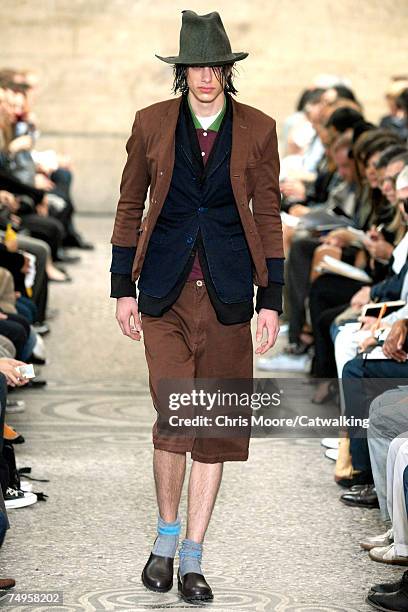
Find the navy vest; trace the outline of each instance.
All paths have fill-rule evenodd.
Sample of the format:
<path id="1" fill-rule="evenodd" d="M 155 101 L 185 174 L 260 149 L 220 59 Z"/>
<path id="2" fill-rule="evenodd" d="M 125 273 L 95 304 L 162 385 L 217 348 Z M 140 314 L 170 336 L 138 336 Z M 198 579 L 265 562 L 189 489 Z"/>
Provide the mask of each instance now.
<path id="1" fill-rule="evenodd" d="M 226 113 L 205 170 L 204 181 L 197 170 L 194 147 L 191 138 L 192 128 L 198 145 L 198 141 L 190 114 L 185 112 L 185 106 L 181 104 L 175 139 L 175 162 L 169 191 L 150 238 L 138 282 L 138 289 L 151 297 L 161 298 L 166 296 L 175 285 L 187 263 L 200 231 L 211 276 L 218 298 L 227 304 L 251 300 L 254 294 L 251 257 L 233 194 L 230 178 L 230 157 L 232 145 L 232 106 L 229 100 Z"/>

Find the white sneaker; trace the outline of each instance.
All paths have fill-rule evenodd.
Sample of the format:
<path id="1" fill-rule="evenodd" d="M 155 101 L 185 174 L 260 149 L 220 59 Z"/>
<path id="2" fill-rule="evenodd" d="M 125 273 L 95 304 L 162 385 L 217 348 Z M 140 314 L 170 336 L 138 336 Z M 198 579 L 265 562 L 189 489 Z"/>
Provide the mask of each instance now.
<path id="1" fill-rule="evenodd" d="M 321 445 L 326 448 L 329 449 L 338 449 L 340 444 L 340 439 L 338 438 L 323 438 L 321 441 Z"/>
<path id="2" fill-rule="evenodd" d="M 393 541 L 393 529 L 391 528 L 384 533 L 377 536 L 369 537 L 364 540 L 360 542 L 360 547 L 365 550 L 370 550 L 377 547 L 385 547 L 390 545 Z"/>
<path id="3" fill-rule="evenodd" d="M 299 355 L 289 355 L 283 353 L 273 357 L 263 357 L 259 358 L 256 365 L 257 369 L 265 371 L 281 371 L 304 372 L 310 372 L 311 360 L 309 354 Z"/>
<path id="4" fill-rule="evenodd" d="M 44 360 L 46 360 L 46 350 L 44 341 L 40 334 L 36 334 L 36 343 L 33 350 L 33 354 L 36 358 Z"/>
<path id="5" fill-rule="evenodd" d="M 31 492 L 24 492 L 20 490 L 9 487 L 6 492 L 4 499 L 5 505 L 7 510 L 17 508 L 28 506 L 37 503 L 37 495 Z"/>
<path id="6" fill-rule="evenodd" d="M 325 457 L 333 461 L 337 461 L 339 453 L 339 450 L 337 449 L 327 449 L 325 453 Z"/>
<path id="7" fill-rule="evenodd" d="M 17 400 L 7 399 L 6 408 L 6 413 L 11 414 L 16 413 L 20 413 L 25 411 L 25 401 L 23 400 Z"/>
<path id="8" fill-rule="evenodd" d="M 369 551 L 369 555 L 372 560 L 383 563 L 407 566 L 408 564 L 408 557 L 402 557 L 397 555 L 395 549 L 395 544 L 393 543 L 388 546 L 384 547 L 377 547 L 373 548 Z"/>
<path id="9" fill-rule="evenodd" d="M 20 490 L 24 492 L 32 492 L 33 484 L 26 480 L 20 480 Z"/>

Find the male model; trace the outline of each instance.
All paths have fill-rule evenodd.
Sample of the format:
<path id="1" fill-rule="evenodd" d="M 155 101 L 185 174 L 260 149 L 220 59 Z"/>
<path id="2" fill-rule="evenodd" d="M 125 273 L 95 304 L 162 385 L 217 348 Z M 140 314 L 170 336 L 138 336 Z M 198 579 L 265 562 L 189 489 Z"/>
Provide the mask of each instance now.
<path id="1" fill-rule="evenodd" d="M 158 386 L 160 379 L 253 379 L 253 351 L 250 322 L 254 312 L 254 284 L 258 286 L 255 309 L 258 315 L 256 340 L 261 343 L 255 352 L 264 353 L 274 344 L 279 330 L 278 317 L 281 311 L 283 275 L 283 252 L 280 213 L 279 166 L 275 121 L 260 111 L 235 101 L 236 90 L 233 83 L 233 64 L 247 57 L 247 53 L 233 53 L 219 14 L 215 12 L 201 16 L 192 11 L 183 11 L 179 56 L 158 58 L 174 66 L 174 92 L 182 95 L 137 111 L 127 147 L 128 158 L 124 169 L 112 238 L 112 297 L 118 298 L 116 316 L 123 334 L 140 341 L 142 329 L 148 367 L 151 394 L 156 410 L 159 404 Z M 154 458 L 153 464 L 159 514 L 156 540 L 142 575 L 143 584 L 152 591 L 167 592 L 173 586 L 173 561 L 178 547 L 181 525 L 178 511 L 186 466 L 186 452 L 191 452 L 192 464 L 188 489 L 187 531 L 179 552 L 178 588 L 183 599 L 191 603 L 214 599 L 201 568 L 202 545 L 217 495 L 225 461 L 245 461 L 248 457 L 249 437 L 211 438 L 163 435 L 156 423 L 153 429 Z M 148 187 L 150 192 L 148 213 L 142 219 Z M 138 278 L 138 298 L 134 284 Z"/>

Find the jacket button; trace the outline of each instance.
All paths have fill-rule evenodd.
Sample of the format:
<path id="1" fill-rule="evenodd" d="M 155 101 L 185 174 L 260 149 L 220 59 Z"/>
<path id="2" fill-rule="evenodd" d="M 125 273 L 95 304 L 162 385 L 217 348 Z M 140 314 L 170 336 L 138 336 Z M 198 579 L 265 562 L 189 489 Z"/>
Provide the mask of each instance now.
<path id="1" fill-rule="evenodd" d="M 188 236 L 186 240 L 187 245 L 188 244 L 191 244 L 193 242 L 193 238 L 192 236 Z"/>

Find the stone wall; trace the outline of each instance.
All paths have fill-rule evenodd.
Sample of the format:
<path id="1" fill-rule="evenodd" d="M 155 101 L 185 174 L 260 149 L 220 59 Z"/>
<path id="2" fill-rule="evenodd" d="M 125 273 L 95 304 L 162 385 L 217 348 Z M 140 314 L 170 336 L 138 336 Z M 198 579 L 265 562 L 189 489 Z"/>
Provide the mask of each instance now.
<path id="1" fill-rule="evenodd" d="M 368 118 L 375 121 L 385 110 L 383 92 L 391 75 L 408 71 L 408 3 L 404 0 L 257 0 L 225 1 L 219 5 L 192 0 L 188 3 L 139 0 L 4 0 L 0 3 L 2 65 L 36 70 L 41 79 L 35 107 L 42 134 L 39 148 L 54 148 L 71 154 L 75 165 L 75 196 L 78 210 L 113 212 L 116 206 L 120 177 L 125 158 L 125 145 L 136 109 L 170 96 L 171 68 L 154 57 L 155 53 L 166 55 L 177 54 L 182 9 L 189 8 L 202 14 L 215 10 L 220 11 L 234 50 L 249 50 L 250 56 L 239 64 L 239 99 L 257 106 L 280 121 L 292 110 L 301 90 L 319 73 L 334 73 L 348 77 L 365 107 Z"/>

